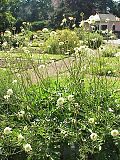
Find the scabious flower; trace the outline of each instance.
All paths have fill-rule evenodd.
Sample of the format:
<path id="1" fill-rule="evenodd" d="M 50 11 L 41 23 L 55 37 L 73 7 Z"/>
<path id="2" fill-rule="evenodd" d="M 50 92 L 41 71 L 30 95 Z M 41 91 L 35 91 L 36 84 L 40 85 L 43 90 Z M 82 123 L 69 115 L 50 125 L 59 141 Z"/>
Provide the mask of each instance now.
<path id="1" fill-rule="evenodd" d="M 91 124 L 95 122 L 94 118 L 90 118 L 88 121 L 90 122 L 88 123 L 92 123 Z"/>
<path id="2" fill-rule="evenodd" d="M 113 111 L 110 107 L 108 110 L 110 112 L 114 112 L 114 109 Z"/>
<path id="3" fill-rule="evenodd" d="M 64 42 L 59 42 L 59 46 L 65 45 L 64 44 Z"/>
<path id="4" fill-rule="evenodd" d="M 25 115 L 25 111 L 21 110 L 22 111 L 18 112 L 18 117 L 21 118 Z"/>
<path id="5" fill-rule="evenodd" d="M 51 31 L 50 36 L 56 36 L 57 33 L 55 31 Z"/>
<path id="6" fill-rule="evenodd" d="M 43 28 L 42 32 L 45 32 L 43 33 L 50 31 L 46 28 Z"/>
<path id="7" fill-rule="evenodd" d="M 21 133 L 20 135 L 19 133 L 18 137 L 18 141 L 22 141 L 24 138 Z"/>
<path id="8" fill-rule="evenodd" d="M 61 97 L 57 100 L 57 106 L 60 106 L 64 104 L 64 99 L 65 98 Z"/>
<path id="9" fill-rule="evenodd" d="M 44 69 L 45 67 L 45 65 L 42 65 L 38 66 L 38 69 Z"/>
<path id="10" fill-rule="evenodd" d="M 9 44 L 7 42 L 3 42 L 2 46 L 5 47 Z"/>
<path id="11" fill-rule="evenodd" d="M 13 94 L 13 90 L 12 89 L 8 89 L 7 91 L 7 95 L 11 96 Z"/>
<path id="12" fill-rule="evenodd" d="M 13 27 L 12 30 L 15 31 L 16 29 L 16 27 Z"/>
<path id="13" fill-rule="evenodd" d="M 7 126 L 4 130 L 4 134 L 10 134 L 12 131 L 11 132 L 12 128 L 8 127 Z"/>
<path id="14" fill-rule="evenodd" d="M 8 30 L 6 30 L 4 34 L 4 36 L 6 36 L 7 37 L 8 36 L 9 37 L 13 34 Z"/>
<path id="15" fill-rule="evenodd" d="M 69 100 L 70 102 L 74 100 L 74 95 L 70 95 L 66 98 L 68 98 L 68 102 Z"/>
<path id="16" fill-rule="evenodd" d="M 31 145 L 27 143 L 28 144 L 24 144 L 23 147 L 26 153 L 27 152 L 28 152 L 32 150 L 32 149 Z"/>
<path id="17" fill-rule="evenodd" d="M 97 134 L 96 133 L 92 133 L 90 136 L 91 140 L 96 141 L 97 139 Z"/>
<path id="18" fill-rule="evenodd" d="M 22 22 L 23 25 L 26 25 L 28 23 L 26 22 Z"/>
<path id="19" fill-rule="evenodd" d="M 12 84 L 16 84 L 17 82 L 17 80 L 13 80 L 12 83 Z"/>
<path id="20" fill-rule="evenodd" d="M 22 28 L 21 31 L 22 32 L 26 31 Z"/>
<path id="21" fill-rule="evenodd" d="M 65 17 L 62 21 L 62 23 L 66 23 L 67 21 L 67 19 Z"/>
<path id="22" fill-rule="evenodd" d="M 8 100 L 10 97 L 10 95 L 4 95 L 4 99 Z"/>
<path id="23" fill-rule="evenodd" d="M 115 54 L 115 57 L 119 57 L 120 56 L 120 52 L 119 52 Z"/>
<path id="24" fill-rule="evenodd" d="M 68 17 L 68 18 L 71 22 L 74 18 L 72 17 Z"/>
<path id="25" fill-rule="evenodd" d="M 28 130 L 28 127 L 26 126 L 25 125 L 23 129 L 24 131 Z"/>
<path id="26" fill-rule="evenodd" d="M 111 131 L 111 135 L 114 137 L 119 135 L 119 131 L 115 129 Z"/>
<path id="27" fill-rule="evenodd" d="M 80 23 L 79 27 L 83 27 L 84 26 L 84 22 L 83 19 Z"/>

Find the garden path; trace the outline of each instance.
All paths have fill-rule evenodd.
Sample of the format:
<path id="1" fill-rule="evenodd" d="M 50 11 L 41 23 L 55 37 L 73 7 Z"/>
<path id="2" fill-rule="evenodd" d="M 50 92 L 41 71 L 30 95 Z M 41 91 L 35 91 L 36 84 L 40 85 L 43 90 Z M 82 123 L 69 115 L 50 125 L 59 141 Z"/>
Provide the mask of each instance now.
<path id="1" fill-rule="evenodd" d="M 36 68 L 32 69 L 30 69 L 27 71 L 27 75 L 26 72 L 22 75 L 25 77 L 26 75 L 26 78 L 30 79 L 33 84 L 37 83 L 40 80 L 42 80 L 47 77 L 57 76 L 62 73 L 67 72 L 73 64 L 74 62 L 74 57 L 70 57 L 60 60 L 58 60 L 58 61 L 47 64 L 44 68 L 42 64 L 41 67 Z"/>

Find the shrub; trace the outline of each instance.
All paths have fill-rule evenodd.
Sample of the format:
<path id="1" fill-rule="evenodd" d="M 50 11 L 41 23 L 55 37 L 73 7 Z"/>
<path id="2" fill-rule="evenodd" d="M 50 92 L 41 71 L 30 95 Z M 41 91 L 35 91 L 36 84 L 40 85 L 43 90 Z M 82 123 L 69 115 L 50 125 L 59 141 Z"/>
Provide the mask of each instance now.
<path id="1" fill-rule="evenodd" d="M 48 27 L 49 22 L 47 21 L 35 21 L 37 22 L 33 22 L 31 23 L 31 27 L 33 31 L 41 30 L 46 27 Z"/>
<path id="2" fill-rule="evenodd" d="M 103 41 L 103 37 L 99 34 L 97 33 L 88 33 L 87 37 L 86 38 L 86 44 L 91 48 L 96 49 L 100 47 Z"/>
<path id="3" fill-rule="evenodd" d="M 114 57 L 115 55 L 118 51 L 117 47 L 116 47 L 113 45 L 109 45 L 101 47 L 101 52 L 103 57 Z"/>
<path id="4" fill-rule="evenodd" d="M 74 49 L 78 44 L 79 42 L 79 38 L 77 36 L 75 32 L 68 29 L 63 29 L 65 30 L 57 30 L 55 35 L 54 36 L 50 36 L 48 39 L 47 41 L 46 39 L 45 46 L 45 51 L 49 52 L 47 53 L 51 53 L 55 54 L 58 53 L 58 54 L 60 53 L 65 54 L 69 54 L 73 53 Z"/>

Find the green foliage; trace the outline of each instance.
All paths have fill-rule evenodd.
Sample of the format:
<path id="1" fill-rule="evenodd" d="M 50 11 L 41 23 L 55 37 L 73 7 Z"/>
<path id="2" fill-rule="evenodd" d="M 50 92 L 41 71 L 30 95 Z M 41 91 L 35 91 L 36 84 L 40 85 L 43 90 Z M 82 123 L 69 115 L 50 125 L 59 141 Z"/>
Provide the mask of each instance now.
<path id="1" fill-rule="evenodd" d="M 93 59 L 93 61 L 91 61 L 90 68 L 92 74 L 95 74 L 101 76 L 109 76 L 116 77 L 120 77 L 119 69 L 119 65 L 120 61 L 118 57 L 114 57 L 110 58 L 106 57 L 103 57 L 99 58 Z"/>
<path id="2" fill-rule="evenodd" d="M 100 47 L 103 42 L 103 38 L 100 34 L 96 33 L 88 33 L 87 37 L 86 38 L 86 44 L 91 48 L 96 49 Z"/>
<path id="3" fill-rule="evenodd" d="M 46 27 L 48 27 L 48 23 L 50 22 L 47 21 L 35 21 L 37 22 L 32 22 L 31 25 L 33 31 L 41 30 Z"/>
<path id="4" fill-rule="evenodd" d="M 46 42 L 45 43 L 45 50 L 49 53 L 50 53 L 57 54 L 55 53 L 69 54 L 73 53 L 74 49 L 78 44 L 79 43 L 79 39 L 74 31 L 72 31 L 68 29 L 63 29 L 65 30 L 57 30 L 54 36 L 50 36 Z"/>
<path id="5" fill-rule="evenodd" d="M 22 25 L 20 34 L 15 34 L 14 28 L 12 33 L 8 31 L 1 37 L 3 42 L 2 46 L 5 52 L 0 52 L 6 63 L 6 69 L 0 69 L 0 117 L 0 136 L 0 159 L 3 160 L 7 159 L 18 160 L 58 160 L 62 159 L 69 160 L 90 160 L 88 159 L 102 160 L 106 159 L 113 160 L 119 160 L 120 150 L 120 139 L 119 134 L 120 126 L 119 122 L 120 104 L 120 95 L 119 82 L 115 89 L 116 79 L 114 80 L 114 76 L 119 77 L 119 57 L 104 57 L 110 55 L 111 55 L 112 48 L 108 48 L 102 49 L 99 47 L 102 43 L 102 37 L 97 33 L 86 32 L 81 29 L 76 31 L 68 29 L 59 30 L 55 31 L 51 31 L 45 28 L 36 32 L 29 31 L 30 24 L 25 22 Z M 65 57 L 64 54 L 73 54 L 67 61 L 71 60 L 69 65 L 64 59 L 59 62 L 48 64 L 53 59 L 57 60 Z M 58 74 L 60 70 L 61 64 L 66 64 L 67 72 L 63 74 Z M 82 40 L 82 45 L 87 44 L 88 46 L 81 46 L 80 40 Z M 56 76 L 52 75 L 55 69 Z M 34 81 L 37 80 L 37 83 L 33 85 Z M 115 81 L 111 82 L 110 77 Z M 16 44 L 18 48 L 14 49 L 14 48 Z M 88 48 L 89 45 L 93 49 Z M 45 53 L 52 53 L 51 55 Z M 62 56 L 58 54 L 63 54 Z"/>
<path id="6" fill-rule="evenodd" d="M 82 74 L 78 77 L 78 73 L 74 78 L 72 73 L 69 78 L 62 80 L 58 82 L 55 80 L 47 80 L 39 85 L 29 87 L 31 88 L 26 88 L 22 82 L 22 86 L 17 84 L 11 85 L 13 90 L 13 94 L 8 101 L 3 99 L 1 107 L 4 106 L 4 110 L 1 110 L 2 115 L 3 119 L 1 119 L 1 134 L 3 138 L 0 139 L 1 147 L 1 158 L 19 157 L 19 153 L 20 151 L 22 156 L 25 154 L 26 159 L 44 160 L 48 158 L 59 160 L 61 155 L 66 156 L 66 159 L 70 159 L 72 160 L 78 157 L 78 159 L 89 159 L 90 154 L 96 158 L 98 153 L 101 153 L 103 158 L 108 157 L 111 153 L 108 146 L 116 144 L 114 148 L 115 152 L 114 153 L 116 158 L 118 159 L 119 153 L 119 137 L 117 136 L 113 138 L 110 134 L 111 130 L 119 127 L 118 121 L 119 119 L 118 113 L 119 115 L 119 98 L 112 91 L 113 87 L 108 90 L 108 88 L 102 79 L 92 79 L 91 81 L 87 81 Z M 23 151 L 24 147 L 22 146 L 27 143 L 31 144 L 32 148 L 32 152 L 24 153 Z M 12 132 L 8 134 L 3 133 L 4 129 L 6 125 L 12 127 Z M 97 140 L 91 140 L 90 135 L 94 132 L 98 134 Z M 18 140 L 18 135 L 21 133 L 25 138 L 21 141 Z M 59 105 L 58 100 L 62 96 L 64 100 L 63 104 Z M 76 154 L 71 155 L 71 151 L 75 148 Z M 108 112 L 109 108 L 113 108 L 114 112 Z M 21 117 L 19 111 L 23 111 L 25 112 Z M 94 122 L 90 123 L 89 119 L 94 118 Z M 104 152 L 104 147 L 107 147 L 108 152 Z M 71 95 L 75 95 L 71 99 L 67 98 Z M 102 148 L 101 152 L 99 151 L 100 145 Z M 12 156 L 13 152 L 15 154 Z M 69 153 L 66 155 L 64 154 Z"/>
<path id="7" fill-rule="evenodd" d="M 105 57 L 114 57 L 117 52 L 118 52 L 118 48 L 113 45 L 109 45 L 104 47 L 103 45 L 103 49 L 101 46 L 102 50 L 101 49 L 102 52 L 102 56 Z"/>

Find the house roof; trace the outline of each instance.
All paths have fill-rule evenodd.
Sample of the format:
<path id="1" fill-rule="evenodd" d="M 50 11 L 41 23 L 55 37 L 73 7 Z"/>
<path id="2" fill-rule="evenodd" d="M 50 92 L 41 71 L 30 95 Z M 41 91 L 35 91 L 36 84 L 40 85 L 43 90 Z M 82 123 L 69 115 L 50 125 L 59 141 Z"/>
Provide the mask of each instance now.
<path id="1" fill-rule="evenodd" d="M 114 15 L 110 13 L 108 14 L 100 14 L 92 15 L 88 18 L 90 19 L 94 19 L 96 21 L 103 21 L 104 22 L 108 20 L 111 21 L 115 21 L 113 22 L 118 21 L 120 21 L 120 18 L 119 18 Z"/>
<path id="2" fill-rule="evenodd" d="M 116 16 L 115 16 L 112 14 L 99 14 L 100 20 L 102 21 L 106 21 L 106 19 L 109 19 L 109 21 L 116 21 Z"/>

